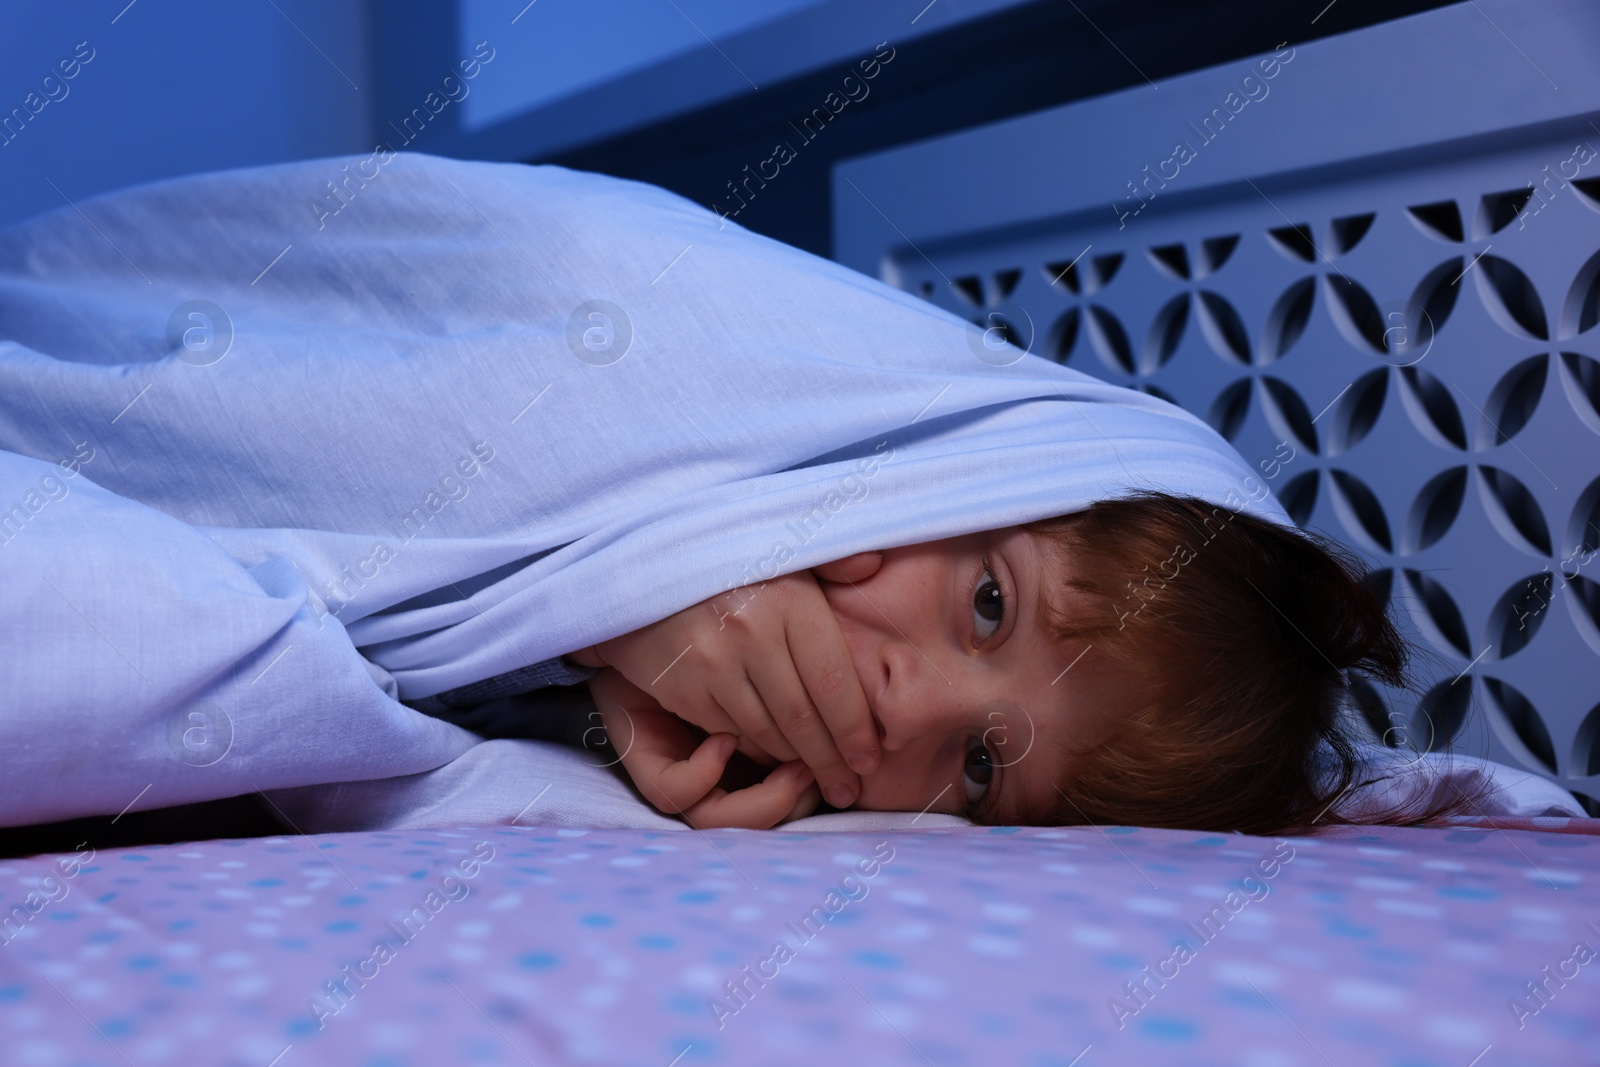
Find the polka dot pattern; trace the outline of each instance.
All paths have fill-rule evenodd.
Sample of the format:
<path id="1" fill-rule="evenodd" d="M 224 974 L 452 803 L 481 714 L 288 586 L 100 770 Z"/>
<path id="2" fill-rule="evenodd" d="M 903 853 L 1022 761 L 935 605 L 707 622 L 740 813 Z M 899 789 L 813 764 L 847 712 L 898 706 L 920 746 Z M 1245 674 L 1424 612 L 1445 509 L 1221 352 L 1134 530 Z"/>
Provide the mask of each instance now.
<path id="1" fill-rule="evenodd" d="M 512 827 L 219 841 L 0 862 L 0 901 L 7 905 L 0 954 L 0 1043 L 6 1064 L 387 1065 L 573 1063 L 641 1066 L 841 1061 L 905 1065 L 1282 1064 L 1344 1063 L 1460 1066 L 1476 1062 L 1600 1063 L 1600 820 L 1542 820 L 1448 829 L 1337 828 L 1315 838 L 1276 839 L 1129 828 L 961 828 L 928 832 L 824 833 L 581 831 Z"/>

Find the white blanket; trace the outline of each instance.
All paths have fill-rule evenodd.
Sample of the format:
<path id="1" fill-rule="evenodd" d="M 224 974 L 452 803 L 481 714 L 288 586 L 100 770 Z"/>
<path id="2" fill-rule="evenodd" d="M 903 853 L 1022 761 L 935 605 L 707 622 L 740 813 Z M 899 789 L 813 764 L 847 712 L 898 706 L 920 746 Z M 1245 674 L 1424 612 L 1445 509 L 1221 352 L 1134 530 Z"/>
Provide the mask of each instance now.
<path id="1" fill-rule="evenodd" d="M 478 739 L 398 704 L 609 639 L 730 588 L 848 555 L 1030 521 L 1143 487 L 1189 494 L 1286 522 L 1242 459 L 1201 421 L 1165 403 L 1030 356 L 1005 365 L 963 319 L 845 268 L 758 236 L 658 188 L 554 168 L 402 156 L 314 161 L 167 181 L 68 207 L 0 233 L 0 600 L 8 616 L 0 656 L 0 749 L 8 754 L 0 825 L 147 808 L 252 791 L 416 774 L 462 756 Z"/>

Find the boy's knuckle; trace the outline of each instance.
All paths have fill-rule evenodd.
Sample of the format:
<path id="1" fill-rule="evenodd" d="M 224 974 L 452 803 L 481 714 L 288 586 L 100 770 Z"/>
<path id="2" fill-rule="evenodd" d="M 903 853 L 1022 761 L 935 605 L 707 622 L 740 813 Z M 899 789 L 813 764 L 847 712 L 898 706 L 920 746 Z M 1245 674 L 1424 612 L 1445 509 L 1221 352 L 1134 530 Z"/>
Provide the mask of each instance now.
<path id="1" fill-rule="evenodd" d="M 816 694 L 819 698 L 828 699 L 839 696 L 845 691 L 850 672 L 838 664 L 830 664 L 820 669 L 815 676 L 814 685 Z"/>
<path id="2" fill-rule="evenodd" d="M 787 704 L 773 710 L 773 716 L 784 736 L 789 737 L 810 732 L 815 724 L 815 712 L 811 707 L 797 704 Z"/>
<path id="3" fill-rule="evenodd" d="M 790 574 L 768 582 L 763 595 L 768 597 L 773 610 L 781 610 L 788 612 L 804 596 L 805 586 L 800 582 L 801 574 Z"/>
<path id="4" fill-rule="evenodd" d="M 741 643 L 748 642 L 755 630 L 755 616 L 752 611 L 746 610 L 725 617 L 720 639 L 720 645 L 738 647 Z"/>

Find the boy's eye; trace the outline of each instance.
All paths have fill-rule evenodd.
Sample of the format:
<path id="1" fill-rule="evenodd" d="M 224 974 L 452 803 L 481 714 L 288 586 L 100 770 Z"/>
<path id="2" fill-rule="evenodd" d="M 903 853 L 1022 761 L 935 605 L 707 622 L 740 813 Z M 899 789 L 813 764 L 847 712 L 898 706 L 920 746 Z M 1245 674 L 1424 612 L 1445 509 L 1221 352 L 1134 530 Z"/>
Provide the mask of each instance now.
<path id="1" fill-rule="evenodd" d="M 969 805 L 976 805 L 987 793 L 994 775 L 995 762 L 986 744 L 981 738 L 973 737 L 968 740 L 963 770 L 963 780 Z"/>
<path id="2" fill-rule="evenodd" d="M 986 640 L 997 632 L 1004 619 L 1005 605 L 1003 592 L 986 561 L 978 585 L 974 592 L 973 605 L 975 629 L 980 639 Z M 986 624 L 992 624 L 991 628 L 986 628 Z"/>

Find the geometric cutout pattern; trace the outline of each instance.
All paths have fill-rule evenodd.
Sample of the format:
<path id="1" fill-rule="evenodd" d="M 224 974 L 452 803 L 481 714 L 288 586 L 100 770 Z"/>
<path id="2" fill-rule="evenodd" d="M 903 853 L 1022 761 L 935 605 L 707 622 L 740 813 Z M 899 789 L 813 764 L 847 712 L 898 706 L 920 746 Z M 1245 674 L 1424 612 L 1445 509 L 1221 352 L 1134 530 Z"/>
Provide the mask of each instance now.
<path id="1" fill-rule="evenodd" d="M 900 284 L 1042 356 L 1187 407 L 1234 444 L 1298 522 L 1343 543 L 1365 559 L 1403 630 L 1421 646 L 1410 691 L 1363 683 L 1352 692 L 1353 709 L 1384 742 L 1438 750 L 1447 743 L 1555 778 L 1584 795 L 1600 794 L 1600 163 L 1569 180 L 1554 179 L 1553 161 L 1572 160 L 1575 142 L 1600 145 L 1592 130 L 1582 126 L 1534 143 L 1483 145 L 1479 155 L 1361 176 L 1337 166 L 1277 184 L 1263 174 L 1232 196 L 1164 194 L 1166 211 L 1118 224 L 1063 212 L 1029 230 L 963 237 L 958 250 L 936 255 L 944 274 L 916 254 L 896 255 Z"/>

